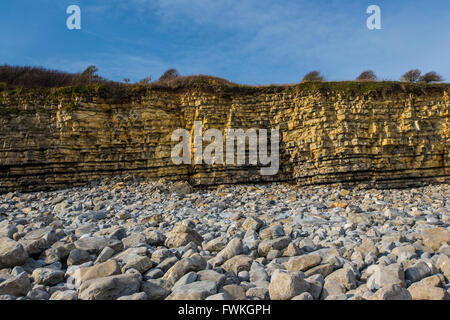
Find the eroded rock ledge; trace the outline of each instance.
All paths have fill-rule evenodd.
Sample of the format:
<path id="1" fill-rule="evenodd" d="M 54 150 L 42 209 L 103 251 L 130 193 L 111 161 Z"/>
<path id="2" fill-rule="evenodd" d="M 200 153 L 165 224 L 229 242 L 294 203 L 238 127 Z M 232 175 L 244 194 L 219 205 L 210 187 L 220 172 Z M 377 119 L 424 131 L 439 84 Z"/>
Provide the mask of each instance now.
<path id="1" fill-rule="evenodd" d="M 194 185 L 204 185 L 247 182 L 288 181 L 309 184 L 355 182 L 393 187 L 424 183 L 450 181 L 450 97 L 450 85 L 409 85 L 397 83 L 382 83 L 368 84 L 351 82 L 262 87 L 226 86 L 169 89 L 139 88 L 115 101 L 99 87 L 48 89 L 8 90 L 0 91 L 0 192 L 52 189 L 82 184 L 97 178 L 124 173 L 152 177 L 187 180 Z M 191 129 L 195 120 L 203 121 L 203 129 L 249 128 L 280 129 L 280 170 L 276 176 L 261 176 L 258 166 L 243 167 L 220 165 L 174 165 L 171 160 L 171 149 L 176 144 L 169 139 L 176 128 Z"/>

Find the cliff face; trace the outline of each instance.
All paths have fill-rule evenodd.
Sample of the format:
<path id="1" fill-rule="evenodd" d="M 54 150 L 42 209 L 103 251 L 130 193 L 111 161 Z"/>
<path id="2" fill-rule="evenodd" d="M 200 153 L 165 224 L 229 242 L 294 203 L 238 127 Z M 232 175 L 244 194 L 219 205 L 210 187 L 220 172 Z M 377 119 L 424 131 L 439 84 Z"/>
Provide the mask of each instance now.
<path id="1" fill-rule="evenodd" d="M 415 85 L 385 84 L 369 90 L 362 90 L 360 84 L 350 84 L 336 89 L 328 85 L 252 88 L 235 88 L 147 89 L 129 96 L 119 102 L 103 97 L 100 92 L 79 93 L 71 89 L 39 91 L 2 91 L 0 99 L 0 192 L 51 189 L 81 184 L 100 177 L 124 173 L 173 179 L 185 179 L 196 185 L 245 182 L 290 181 L 307 184 L 343 182 L 364 182 L 389 186 L 402 186 L 424 182 L 450 182 L 450 85 L 419 86 Z M 174 165 L 171 159 L 171 151 L 176 142 L 171 141 L 171 133 L 178 128 L 192 129 L 194 121 L 202 121 L 203 129 L 252 128 L 269 129 L 276 128 L 280 129 L 280 170 L 275 176 L 262 176 L 258 166 L 208 165 Z"/>

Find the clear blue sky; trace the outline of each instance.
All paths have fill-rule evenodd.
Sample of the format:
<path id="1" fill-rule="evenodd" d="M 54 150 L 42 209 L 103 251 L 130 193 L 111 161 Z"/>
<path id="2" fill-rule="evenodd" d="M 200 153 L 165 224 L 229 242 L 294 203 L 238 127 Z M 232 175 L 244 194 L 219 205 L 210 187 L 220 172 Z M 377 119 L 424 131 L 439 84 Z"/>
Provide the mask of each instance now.
<path id="1" fill-rule="evenodd" d="M 362 70 L 373 69 L 380 78 L 396 80 L 407 70 L 417 67 L 423 71 L 438 71 L 448 83 L 450 79 L 450 0 L 413 1 L 407 0 L 370 1 L 316 0 L 112 0 L 0 0 L 0 64 L 36 65 L 74 72 L 80 71 L 92 64 L 98 66 L 101 75 L 114 80 L 126 78 L 136 81 L 150 75 L 157 79 L 167 68 L 177 68 L 181 74 L 212 74 L 238 83 L 255 84 L 288 83 L 297 82 L 309 71 L 319 69 L 329 81 L 354 79 Z M 66 8 L 72 4 L 80 5 L 82 29 L 69 31 L 66 27 Z M 366 8 L 372 4 L 380 6 L 382 30 L 368 30 L 366 26 L 367 15 Z"/>

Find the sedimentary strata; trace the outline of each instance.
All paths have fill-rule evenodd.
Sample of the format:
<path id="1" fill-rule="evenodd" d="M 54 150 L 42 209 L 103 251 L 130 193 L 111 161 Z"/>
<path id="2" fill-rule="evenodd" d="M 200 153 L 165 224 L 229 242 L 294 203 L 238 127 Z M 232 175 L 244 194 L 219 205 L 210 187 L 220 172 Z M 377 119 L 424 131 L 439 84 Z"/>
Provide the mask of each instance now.
<path id="1" fill-rule="evenodd" d="M 449 85 L 415 85 L 395 83 L 351 83 L 309 83 L 291 86 L 256 87 L 220 86 L 170 89 L 166 88 L 137 89 L 117 100 L 97 87 L 80 90 L 76 88 L 6 90 L 0 91 L 0 192 L 53 189 L 82 184 L 97 178 L 126 173 L 156 178 L 163 177 L 170 179 L 189 181 L 192 185 L 209 185 L 226 183 L 284 181 L 296 182 L 303 185 L 342 182 L 353 182 L 384 186 L 405 186 L 431 182 L 448 182 L 450 174 L 450 111 Z M 171 133 L 179 127 L 192 131 L 194 121 L 201 121 L 204 129 L 251 128 L 280 130 L 280 170 L 274 176 L 261 176 L 259 166 L 205 165 L 175 165 L 171 160 L 171 150 L 176 143 L 171 141 Z"/>

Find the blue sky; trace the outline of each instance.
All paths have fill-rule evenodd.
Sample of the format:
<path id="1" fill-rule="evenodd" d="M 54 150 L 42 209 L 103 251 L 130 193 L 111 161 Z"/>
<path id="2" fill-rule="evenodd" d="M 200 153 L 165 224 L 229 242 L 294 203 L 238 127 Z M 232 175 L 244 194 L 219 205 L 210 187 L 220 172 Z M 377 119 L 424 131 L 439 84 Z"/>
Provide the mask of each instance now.
<path id="1" fill-rule="evenodd" d="M 316 0 L 88 0 L 1 0 L 0 5 L 0 64 L 36 65 L 78 73 L 91 64 L 98 66 L 101 75 L 114 80 L 130 79 L 136 81 L 150 75 L 157 79 L 168 68 L 177 68 L 181 74 L 212 74 L 238 83 L 253 84 L 292 83 L 300 81 L 304 74 L 315 69 L 320 70 L 328 80 L 353 80 L 362 70 L 371 69 L 381 78 L 396 80 L 407 70 L 417 67 L 423 71 L 436 71 L 450 81 L 450 0 L 413 1 L 405 0 L 372 1 Z M 81 30 L 67 30 L 66 25 L 66 8 L 73 3 L 81 7 Z M 373 3 L 381 8 L 381 30 L 368 30 L 366 8 Z"/>

